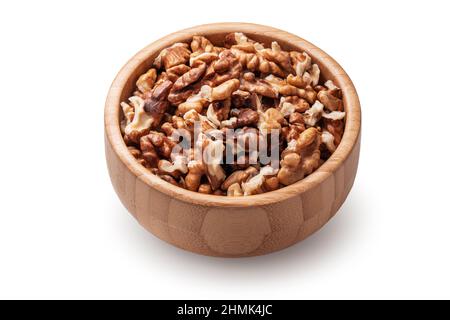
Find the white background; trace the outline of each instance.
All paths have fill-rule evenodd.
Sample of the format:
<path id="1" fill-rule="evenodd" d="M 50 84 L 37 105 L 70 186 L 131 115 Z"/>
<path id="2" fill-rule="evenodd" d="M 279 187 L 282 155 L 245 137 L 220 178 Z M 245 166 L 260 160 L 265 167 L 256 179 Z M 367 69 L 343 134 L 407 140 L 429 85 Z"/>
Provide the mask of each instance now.
<path id="1" fill-rule="evenodd" d="M 449 130 L 450 109 L 449 98 L 449 7 L 447 1 L 377 1 L 370 4 L 363 1 L 232 1 L 72 1 L 2 1 L 0 5 L 0 103 L 1 107 L 0 206 L 0 298 L 383 298 L 450 298 Z M 142 229 L 120 203 L 111 186 L 105 165 L 103 141 L 103 105 L 110 84 L 122 65 L 141 48 L 169 33 L 198 24 L 224 21 L 239 21 L 266 24 L 297 34 L 319 46 L 337 60 L 352 78 L 360 96 L 363 113 L 363 136 L 359 171 L 352 191 L 335 218 L 320 231 L 302 243 L 268 256 L 233 260 L 198 256 L 165 244 Z"/>

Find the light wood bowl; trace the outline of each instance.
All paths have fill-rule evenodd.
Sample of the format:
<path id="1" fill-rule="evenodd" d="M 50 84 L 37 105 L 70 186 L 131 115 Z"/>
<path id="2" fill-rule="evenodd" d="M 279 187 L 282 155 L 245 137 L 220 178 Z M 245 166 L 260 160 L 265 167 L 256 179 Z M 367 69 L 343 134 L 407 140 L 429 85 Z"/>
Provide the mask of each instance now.
<path id="1" fill-rule="evenodd" d="M 337 211 L 344 202 L 353 184 L 357 170 L 360 146 L 361 113 L 359 100 L 355 89 L 349 77 L 336 61 L 316 46 L 292 34 L 267 26 L 243 23 L 220 23 L 199 26 L 173 33 L 149 45 L 133 57 L 121 70 L 115 79 L 108 94 L 105 109 L 105 141 L 108 169 L 113 186 L 123 204 L 142 226 L 159 238 L 180 248 L 204 255 L 231 257 L 262 255 L 288 247 L 306 238 L 324 225 Z M 346 113 L 346 125 L 342 141 L 330 158 L 312 174 L 297 183 L 269 193 L 244 197 L 229 197 L 205 195 L 176 187 L 164 181 L 139 164 L 128 151 L 119 129 L 119 120 L 122 116 L 119 104 L 134 92 L 136 79 L 149 68 L 160 50 L 176 42 L 189 42 L 193 35 L 203 35 L 219 46 L 225 35 L 231 32 L 242 32 L 251 38 L 267 45 L 276 39 L 284 50 L 299 50 L 307 52 L 320 67 L 322 77 L 331 80 L 342 89 Z"/>

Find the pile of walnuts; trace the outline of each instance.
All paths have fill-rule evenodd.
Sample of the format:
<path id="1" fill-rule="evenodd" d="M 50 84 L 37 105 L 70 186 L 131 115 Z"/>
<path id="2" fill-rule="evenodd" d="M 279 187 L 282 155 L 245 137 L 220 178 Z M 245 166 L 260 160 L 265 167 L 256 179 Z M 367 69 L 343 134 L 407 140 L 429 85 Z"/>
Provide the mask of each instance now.
<path id="1" fill-rule="evenodd" d="M 283 51 L 277 42 L 272 42 L 270 49 L 248 38 L 243 33 L 231 33 L 224 38 L 224 47 L 215 46 L 204 36 L 194 36 L 190 44 L 176 43 L 160 52 L 151 69 L 140 76 L 136 83 L 137 89 L 127 102 L 122 102 L 123 119 L 121 123 L 122 134 L 130 152 L 140 163 L 162 179 L 176 186 L 206 194 L 234 196 L 252 195 L 272 191 L 299 181 L 317 169 L 335 150 L 341 141 L 344 129 L 345 114 L 341 90 L 329 80 L 321 84 L 320 69 L 305 52 Z M 194 147 L 183 153 L 173 153 L 174 149 L 185 136 L 173 134 L 183 130 L 191 134 L 192 142 L 196 147 L 214 154 L 216 159 L 223 160 L 229 139 L 225 139 L 225 131 L 233 129 L 235 135 L 244 139 L 231 162 L 221 161 L 204 162 L 202 156 L 196 158 Z M 267 133 L 275 133 L 279 141 L 276 149 L 269 143 L 270 152 L 275 152 L 280 161 L 276 167 L 271 163 L 262 164 L 248 146 L 250 140 L 267 141 Z M 194 123 L 200 124 L 201 133 L 195 133 Z M 208 132 L 214 133 L 207 136 L 203 133 Z"/>

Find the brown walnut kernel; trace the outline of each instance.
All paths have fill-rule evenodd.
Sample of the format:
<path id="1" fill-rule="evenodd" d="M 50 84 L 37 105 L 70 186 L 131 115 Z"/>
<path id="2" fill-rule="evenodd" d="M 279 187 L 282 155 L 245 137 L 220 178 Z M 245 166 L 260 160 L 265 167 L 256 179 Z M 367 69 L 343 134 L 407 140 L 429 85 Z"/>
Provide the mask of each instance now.
<path id="1" fill-rule="evenodd" d="M 237 59 L 230 50 L 224 50 L 219 54 L 218 59 L 211 63 L 209 67 L 203 80 L 203 83 L 209 85 L 213 87 L 217 86 L 231 79 L 238 79 L 240 75 L 242 70 L 242 66 Z"/>
<path id="2" fill-rule="evenodd" d="M 205 184 L 201 184 L 198 189 L 197 191 L 200 193 L 207 194 L 211 194 L 213 191 L 210 184 L 206 183 Z"/>
<path id="3" fill-rule="evenodd" d="M 233 197 L 242 196 L 244 195 L 241 187 L 239 183 L 233 183 L 227 190 L 227 196 Z"/>
<path id="4" fill-rule="evenodd" d="M 343 104 L 342 100 L 335 96 L 333 90 L 321 90 L 317 95 L 318 100 L 329 110 L 332 111 L 343 111 Z"/>
<path id="5" fill-rule="evenodd" d="M 214 49 L 214 45 L 206 38 L 205 37 L 196 35 L 195 37 L 194 35 L 190 46 L 193 53 L 194 52 L 212 52 Z"/>
<path id="6" fill-rule="evenodd" d="M 140 76 L 136 83 L 136 85 L 140 92 L 144 94 L 151 91 L 156 81 L 157 76 L 157 72 L 156 69 L 152 68 L 144 74 Z"/>
<path id="7" fill-rule="evenodd" d="M 212 196 L 249 196 L 272 191 L 297 182 L 313 172 L 336 150 L 342 139 L 345 127 L 345 118 L 343 92 L 330 80 L 321 75 L 320 68 L 306 52 L 286 51 L 275 41 L 268 47 L 237 32 L 227 35 L 215 44 L 202 35 L 195 35 L 189 43 L 176 43 L 162 50 L 153 62 L 153 66 L 138 78 L 134 92 L 128 101 L 120 103 L 121 111 L 120 128 L 129 151 L 132 156 L 152 173 L 174 186 Z M 260 157 L 260 153 L 278 154 L 280 167 L 276 166 L 278 160 L 263 162 Z M 279 134 L 279 143 L 275 145 L 268 140 L 272 133 Z M 178 147 L 181 142 L 192 143 L 180 153 Z M 225 43 L 224 47 L 216 46 L 217 43 Z M 200 132 L 196 131 L 198 121 Z"/>
<path id="8" fill-rule="evenodd" d="M 158 126 L 164 114 L 169 106 L 169 102 L 167 100 L 168 95 L 170 90 L 173 85 L 171 81 L 167 80 L 160 84 L 155 86 L 151 92 L 150 97 L 145 100 L 144 105 L 144 109 L 147 114 L 152 118 L 151 124 L 151 128 Z"/>
<path id="9" fill-rule="evenodd" d="M 291 140 L 290 145 L 283 151 L 282 156 L 281 167 L 277 176 L 280 182 L 285 185 L 289 185 L 303 178 L 311 173 L 319 166 L 320 158 L 320 152 L 319 148 L 321 143 L 321 136 L 319 132 L 316 128 L 309 128 L 300 134 L 300 136 L 295 140 Z"/>
<path id="10" fill-rule="evenodd" d="M 160 156 L 164 158 L 169 158 L 173 147 L 174 147 L 175 143 L 162 133 L 154 131 L 152 131 L 147 135 L 143 136 L 140 140 L 140 147 L 142 151 L 142 157 L 153 167 L 157 167 Z"/>
<path id="11" fill-rule="evenodd" d="M 245 91 L 267 97 L 272 98 L 277 98 L 278 94 L 266 81 L 261 79 L 257 79 L 254 73 L 246 72 L 241 79 L 240 90 Z"/>
<path id="12" fill-rule="evenodd" d="M 137 149 L 137 148 L 132 146 L 128 146 L 128 149 L 131 154 L 141 165 L 146 166 L 146 162 L 144 158 L 143 159 L 141 150 Z"/>
<path id="13" fill-rule="evenodd" d="M 128 140 L 134 143 L 139 143 L 139 138 L 148 133 L 155 119 L 149 114 L 147 114 L 144 108 L 145 102 L 143 99 L 137 96 L 133 96 L 129 98 L 134 113 L 132 121 L 127 120 L 127 124 L 124 129 L 124 137 Z M 127 113 L 129 118 L 131 116 L 131 111 L 132 110 L 128 109 Z"/>
<path id="14" fill-rule="evenodd" d="M 161 52 L 155 60 L 154 64 L 157 69 L 161 69 L 163 66 L 166 70 L 172 67 L 182 64 L 186 64 L 188 61 L 191 53 L 189 49 L 187 44 L 183 43 L 176 43 L 168 48 L 162 50 Z"/>
<path id="15" fill-rule="evenodd" d="M 191 69 L 190 67 L 184 64 L 182 64 L 172 67 L 159 75 L 157 79 L 156 84 L 159 84 L 167 80 L 169 80 L 174 83 L 181 76 L 187 72 Z"/>
<path id="16" fill-rule="evenodd" d="M 193 191 L 197 191 L 201 183 L 201 179 L 202 177 L 205 173 L 205 167 L 203 163 L 199 161 L 193 160 L 188 163 L 188 172 L 185 179 L 187 189 Z"/>

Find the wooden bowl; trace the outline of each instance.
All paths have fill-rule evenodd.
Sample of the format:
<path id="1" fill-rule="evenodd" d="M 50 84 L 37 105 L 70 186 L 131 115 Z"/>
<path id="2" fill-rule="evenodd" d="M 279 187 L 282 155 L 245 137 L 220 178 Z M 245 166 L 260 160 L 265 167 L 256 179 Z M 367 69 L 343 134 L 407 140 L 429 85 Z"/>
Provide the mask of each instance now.
<path id="1" fill-rule="evenodd" d="M 199 26 L 173 33 L 149 45 L 133 57 L 121 70 L 115 79 L 108 94 L 105 109 L 105 135 L 106 157 L 111 181 L 121 201 L 131 214 L 149 231 L 161 239 L 178 247 L 200 254 L 213 256 L 236 257 L 262 255 L 288 247 L 304 239 L 323 226 L 338 210 L 346 198 L 353 184 L 357 169 L 360 145 L 361 112 L 357 93 L 350 79 L 343 69 L 327 54 L 312 44 L 292 34 L 267 26 L 243 23 L 220 23 Z M 225 35 L 231 32 L 242 32 L 251 38 L 267 45 L 276 39 L 284 50 L 299 50 L 307 52 L 319 66 L 323 77 L 331 80 L 342 89 L 346 114 L 346 126 L 342 141 L 330 158 L 312 174 L 297 183 L 272 192 L 244 197 L 230 197 L 206 195 L 176 187 L 164 181 L 139 164 L 128 151 L 119 129 L 119 119 L 123 116 L 119 104 L 132 94 L 137 78 L 149 68 L 160 50 L 176 42 L 189 42 L 193 35 L 204 35 L 214 43 L 220 45 Z"/>

